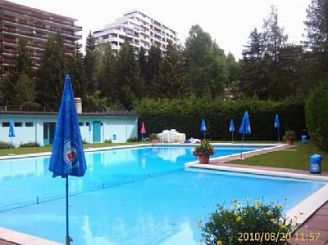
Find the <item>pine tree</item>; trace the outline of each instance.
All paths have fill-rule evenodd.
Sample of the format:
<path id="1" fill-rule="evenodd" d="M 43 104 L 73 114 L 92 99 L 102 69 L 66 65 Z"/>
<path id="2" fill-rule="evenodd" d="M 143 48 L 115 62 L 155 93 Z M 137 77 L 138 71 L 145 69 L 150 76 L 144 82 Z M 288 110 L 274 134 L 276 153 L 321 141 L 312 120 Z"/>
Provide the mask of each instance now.
<path id="1" fill-rule="evenodd" d="M 84 61 L 84 67 L 85 75 L 87 83 L 87 91 L 94 91 L 99 88 L 96 79 L 95 80 L 96 75 L 96 50 L 95 39 L 92 35 L 90 31 L 89 34 L 86 40 L 86 45 Z"/>
<path id="2" fill-rule="evenodd" d="M 140 71 L 139 64 L 135 56 L 134 50 L 132 46 L 127 43 L 124 43 L 119 51 L 117 59 L 116 76 L 119 86 L 119 94 L 120 104 L 124 106 L 128 110 L 132 109 L 132 104 L 136 98 L 141 98 L 143 91 L 143 82 L 140 76 Z"/>
<path id="3" fill-rule="evenodd" d="M 151 46 L 148 56 L 147 61 L 147 65 L 146 65 L 144 81 L 145 85 L 145 92 L 144 90 L 145 96 L 152 96 L 157 97 L 153 90 L 154 83 L 156 83 L 157 82 L 153 80 L 159 75 L 160 71 L 160 65 L 162 61 L 162 56 L 160 48 L 156 46 Z"/>
<path id="4" fill-rule="evenodd" d="M 328 0 L 312 0 L 310 4 L 307 9 L 307 18 L 305 22 L 306 28 L 306 38 L 305 43 L 306 47 L 311 49 L 316 59 L 316 61 L 313 68 L 316 69 L 318 79 L 327 80 L 328 78 Z"/>
<path id="5" fill-rule="evenodd" d="M 160 65 L 160 71 L 158 75 L 154 79 L 153 89 L 153 93 L 157 95 L 157 97 L 168 98 L 175 98 L 183 96 L 187 93 L 187 89 L 185 75 L 185 63 L 182 57 L 182 52 L 174 44 L 168 43 L 167 50 L 164 56 Z"/>
<path id="6" fill-rule="evenodd" d="M 114 103 L 118 103 L 120 95 L 119 94 L 119 85 L 115 76 L 116 57 L 115 57 L 113 52 L 109 43 L 102 43 L 97 49 L 97 65 L 98 69 L 97 73 L 98 73 L 97 78 L 99 82 L 99 89 L 101 92 L 101 96 L 106 97 L 109 102 Z"/>
<path id="7" fill-rule="evenodd" d="M 83 99 L 85 99 L 87 92 L 87 82 L 83 64 L 83 56 L 79 49 L 78 44 L 77 44 L 75 48 L 75 51 L 73 56 L 71 57 L 67 57 L 69 70 L 71 76 L 72 86 L 74 91 L 74 95 Z"/>
<path id="8" fill-rule="evenodd" d="M 248 43 L 243 51 L 243 59 L 241 62 L 241 77 L 240 90 L 239 92 L 241 96 L 251 97 L 255 96 L 260 97 L 264 95 L 264 91 L 266 91 L 266 83 L 267 85 L 266 75 L 263 69 L 264 61 L 264 50 L 265 52 L 264 39 L 263 34 L 259 32 L 255 27 L 254 29 L 250 34 Z"/>
<path id="9" fill-rule="evenodd" d="M 37 91 L 37 101 L 48 110 L 53 110 L 57 111 L 60 103 L 60 99 L 62 94 L 63 81 L 68 70 L 67 68 L 65 56 L 65 50 L 62 38 L 59 32 L 55 35 L 50 35 L 45 45 L 45 49 L 42 55 L 39 69 L 37 73 L 36 85 Z"/>
<path id="10" fill-rule="evenodd" d="M 277 8 L 276 8 L 272 6 L 271 8 L 271 12 L 269 16 L 265 21 L 264 19 L 264 26 L 263 24 L 264 30 L 263 35 L 264 39 L 265 53 L 273 59 L 274 63 L 278 62 L 280 48 L 282 48 L 287 41 L 288 40 L 288 36 L 284 34 L 284 28 L 278 26 L 278 13 Z"/>

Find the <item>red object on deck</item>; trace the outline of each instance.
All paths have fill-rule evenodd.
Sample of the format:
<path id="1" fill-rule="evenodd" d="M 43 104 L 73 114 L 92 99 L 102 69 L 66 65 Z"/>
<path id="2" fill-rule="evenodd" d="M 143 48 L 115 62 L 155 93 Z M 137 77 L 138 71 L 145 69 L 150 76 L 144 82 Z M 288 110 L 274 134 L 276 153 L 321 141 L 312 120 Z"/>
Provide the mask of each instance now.
<path id="1" fill-rule="evenodd" d="M 144 122 L 142 122 L 141 129 L 140 133 L 143 134 L 147 133 L 146 132 L 145 126 Z"/>

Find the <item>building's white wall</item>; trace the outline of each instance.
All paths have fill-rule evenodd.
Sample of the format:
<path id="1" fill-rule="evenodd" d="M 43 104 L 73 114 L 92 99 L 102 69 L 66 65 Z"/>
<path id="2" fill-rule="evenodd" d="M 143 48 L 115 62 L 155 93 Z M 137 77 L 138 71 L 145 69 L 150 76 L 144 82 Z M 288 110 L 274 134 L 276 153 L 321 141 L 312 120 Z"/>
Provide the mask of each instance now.
<path id="1" fill-rule="evenodd" d="M 11 142 L 11 140 L 16 147 L 23 143 L 32 142 L 36 142 L 42 145 L 44 144 L 43 135 L 43 122 L 56 122 L 57 115 L 26 115 L 4 114 L 0 115 L 0 141 Z M 93 143 L 93 130 L 92 121 L 99 121 L 102 123 L 101 130 L 101 142 L 107 139 L 111 139 L 114 142 L 126 142 L 129 138 L 138 137 L 137 124 L 137 117 L 113 116 L 80 116 L 78 120 L 84 124 L 80 128 L 82 139 L 90 143 Z M 3 122 L 11 122 L 22 122 L 22 127 L 15 127 L 15 137 L 11 139 L 9 137 L 9 127 L 3 127 Z M 33 127 L 26 127 L 25 122 L 33 122 Z M 91 131 L 89 131 L 89 126 L 86 125 L 86 122 L 91 123 Z M 116 140 L 113 140 L 113 135 L 116 134 Z"/>

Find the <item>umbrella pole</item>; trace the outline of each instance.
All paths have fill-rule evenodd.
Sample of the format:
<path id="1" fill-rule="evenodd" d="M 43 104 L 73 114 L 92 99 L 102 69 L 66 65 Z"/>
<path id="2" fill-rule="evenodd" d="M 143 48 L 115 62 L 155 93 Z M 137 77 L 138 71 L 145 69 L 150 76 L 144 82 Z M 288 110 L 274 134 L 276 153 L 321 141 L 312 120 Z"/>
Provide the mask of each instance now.
<path id="1" fill-rule="evenodd" d="M 70 245 L 71 239 L 69 235 L 69 208 L 68 204 L 69 206 L 68 199 L 68 190 L 69 192 L 68 185 L 69 187 L 68 180 L 68 174 L 66 177 L 66 232 L 65 245 Z"/>
<path id="2" fill-rule="evenodd" d="M 280 142 L 280 130 L 278 126 L 277 130 L 278 128 L 278 142 Z"/>
<path id="3" fill-rule="evenodd" d="M 231 132 L 232 136 L 232 144 L 233 142 L 233 133 L 234 135 L 233 131 Z"/>
<path id="4" fill-rule="evenodd" d="M 242 146 L 241 151 L 240 158 L 243 159 L 243 146 L 245 134 L 243 134 L 242 141 Z"/>

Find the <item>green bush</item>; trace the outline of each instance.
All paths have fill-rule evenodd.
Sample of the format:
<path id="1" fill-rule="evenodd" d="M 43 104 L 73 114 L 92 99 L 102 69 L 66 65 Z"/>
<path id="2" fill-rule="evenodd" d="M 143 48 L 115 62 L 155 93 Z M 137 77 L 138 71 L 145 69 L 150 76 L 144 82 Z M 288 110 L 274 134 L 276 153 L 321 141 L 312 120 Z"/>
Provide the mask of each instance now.
<path id="1" fill-rule="evenodd" d="M 133 137 L 131 138 L 130 138 L 126 141 L 129 142 L 138 142 L 139 141 L 137 137 Z"/>
<path id="2" fill-rule="evenodd" d="M 111 139 L 105 139 L 104 142 L 106 144 L 111 144 L 112 143 Z"/>
<path id="3" fill-rule="evenodd" d="M 238 129 L 238 125 L 241 121 L 243 114 L 246 108 L 250 115 L 252 134 L 246 137 L 247 140 L 276 140 L 276 131 L 274 128 L 274 117 L 275 113 L 279 114 L 281 126 L 280 131 L 282 135 L 286 129 L 294 130 L 297 136 L 300 136 L 305 126 L 304 105 L 304 101 L 288 100 L 279 102 L 269 101 L 262 101 L 254 99 L 236 100 L 237 101 L 230 100 L 216 99 L 212 100 L 208 99 L 187 98 L 185 99 L 143 99 L 136 103 L 134 109 L 136 112 L 140 122 L 145 122 L 148 132 L 162 132 L 163 129 L 175 129 L 180 132 L 186 133 L 187 137 L 202 138 L 200 127 L 201 119 L 205 118 L 207 127 L 206 136 L 211 139 L 226 140 L 231 140 L 231 135 L 228 130 L 230 118 L 234 118 L 235 128 L 235 140 L 241 139 L 241 136 L 237 133 Z"/>
<path id="4" fill-rule="evenodd" d="M 20 147 L 41 147 L 39 146 L 41 145 L 36 142 L 26 142 L 28 143 L 24 143 L 20 144 Z"/>
<path id="5" fill-rule="evenodd" d="M 3 149 L 14 148 L 14 145 L 10 143 L 6 142 L 4 142 L 0 141 L 0 149 Z"/>
<path id="6" fill-rule="evenodd" d="M 283 215 L 282 207 L 277 205 L 272 204 L 266 205 L 257 200 L 252 204 L 240 205 L 239 201 L 234 201 L 232 208 L 226 208 L 222 205 L 219 205 L 217 210 L 211 214 L 208 220 L 202 228 L 202 237 L 205 244 L 211 244 L 215 245 L 220 244 L 229 244 L 233 245 L 238 244 L 286 244 L 287 239 L 290 239 L 292 228 L 291 222 L 286 220 L 286 219 Z M 276 236 L 279 236 L 277 242 L 276 241 Z"/>
<path id="7" fill-rule="evenodd" d="M 305 109 L 306 115 L 306 123 L 309 134 L 311 138 L 318 142 L 318 145 L 324 150 L 328 151 L 328 92 L 328 81 L 320 83 L 317 87 L 315 87 L 313 91 L 310 95 L 306 103 Z"/>

